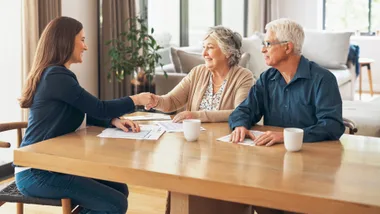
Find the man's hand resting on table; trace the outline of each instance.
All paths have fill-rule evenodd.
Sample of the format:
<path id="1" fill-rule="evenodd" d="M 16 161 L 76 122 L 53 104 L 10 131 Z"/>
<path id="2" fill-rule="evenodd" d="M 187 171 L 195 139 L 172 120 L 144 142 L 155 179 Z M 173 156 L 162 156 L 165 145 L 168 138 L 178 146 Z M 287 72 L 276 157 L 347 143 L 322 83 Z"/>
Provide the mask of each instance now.
<path id="1" fill-rule="evenodd" d="M 231 134 L 231 142 L 236 143 L 238 143 L 244 141 L 245 137 L 250 137 L 257 146 L 271 146 L 278 143 L 283 143 L 284 139 L 283 138 L 283 132 L 278 132 L 268 131 L 258 137 L 255 137 L 249 130 L 242 126 L 238 127 L 237 126 Z"/>

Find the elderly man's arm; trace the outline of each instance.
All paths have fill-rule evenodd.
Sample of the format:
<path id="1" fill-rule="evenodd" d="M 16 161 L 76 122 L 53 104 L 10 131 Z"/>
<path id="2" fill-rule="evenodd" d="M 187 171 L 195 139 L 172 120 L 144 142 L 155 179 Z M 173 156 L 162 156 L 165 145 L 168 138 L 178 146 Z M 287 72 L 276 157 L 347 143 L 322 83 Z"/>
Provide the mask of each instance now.
<path id="1" fill-rule="evenodd" d="M 256 83 L 250 90 L 247 98 L 238 106 L 236 108 L 231 114 L 228 121 L 229 125 L 232 130 L 236 127 L 243 126 L 248 129 L 250 129 L 252 125 L 256 123 L 261 119 L 263 110 L 262 108 L 263 104 L 263 89 L 264 85 L 261 77 Z"/>
<path id="2" fill-rule="evenodd" d="M 342 114 L 342 100 L 340 95 L 339 90 L 335 76 L 334 77 L 332 73 L 331 76 L 325 76 L 318 85 L 316 89 L 315 103 L 316 107 L 316 116 L 318 120 L 316 124 L 312 126 L 304 128 L 304 142 L 315 142 L 329 140 L 338 140 L 344 132 L 345 128 L 343 123 Z"/>

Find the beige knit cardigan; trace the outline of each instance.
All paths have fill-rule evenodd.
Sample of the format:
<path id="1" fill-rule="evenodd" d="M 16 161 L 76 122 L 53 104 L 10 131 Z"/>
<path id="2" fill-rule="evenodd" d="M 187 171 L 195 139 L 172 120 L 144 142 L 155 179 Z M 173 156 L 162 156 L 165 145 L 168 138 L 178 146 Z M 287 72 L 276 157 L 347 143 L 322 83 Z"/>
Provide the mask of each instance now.
<path id="1" fill-rule="evenodd" d="M 208 85 L 210 77 L 212 74 L 204 64 L 193 68 L 189 74 L 185 77 L 182 80 L 174 89 L 167 94 L 159 97 L 158 104 L 155 109 L 165 112 L 172 112 L 177 110 L 186 105 L 186 110 L 194 112 L 197 118 L 201 119 L 202 122 L 223 122 L 228 121 L 228 117 L 232 112 L 247 96 L 251 87 L 254 83 L 254 80 L 252 72 L 240 66 L 235 66 L 229 69 L 226 85 L 222 94 L 219 106 L 219 110 L 215 111 L 200 111 L 199 108 L 201 102 Z"/>

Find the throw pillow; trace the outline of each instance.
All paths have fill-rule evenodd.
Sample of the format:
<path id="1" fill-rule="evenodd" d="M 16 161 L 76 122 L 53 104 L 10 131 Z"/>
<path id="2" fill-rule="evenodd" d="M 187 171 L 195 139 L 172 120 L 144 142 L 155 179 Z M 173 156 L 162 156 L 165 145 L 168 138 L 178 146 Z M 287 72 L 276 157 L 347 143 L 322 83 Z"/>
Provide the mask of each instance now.
<path id="1" fill-rule="evenodd" d="M 321 31 L 317 31 L 305 30 L 305 39 L 302 51 L 304 56 L 310 60 L 316 62 L 321 66 L 330 69 L 344 69 L 348 67 L 346 65 L 348 56 L 350 41 L 351 32 L 337 32 Z"/>
<path id="2" fill-rule="evenodd" d="M 261 73 L 265 71 L 270 67 L 266 65 L 265 61 L 264 56 L 261 51 L 262 47 L 262 39 L 261 39 L 256 35 L 252 35 L 251 37 L 243 38 L 242 45 L 242 49 L 241 47 L 242 52 L 245 52 L 250 54 L 250 59 L 248 65 L 248 69 L 251 70 L 254 75 L 254 79 L 258 79 Z"/>
<path id="3" fill-rule="evenodd" d="M 190 47 L 185 47 L 177 48 L 171 47 L 170 50 L 170 54 L 171 62 L 172 62 L 177 73 L 181 73 L 181 67 L 177 52 L 180 50 L 183 51 L 197 53 L 201 53 L 202 51 L 202 47 L 197 47 L 199 46 L 193 47 L 195 46 L 188 46 Z"/>

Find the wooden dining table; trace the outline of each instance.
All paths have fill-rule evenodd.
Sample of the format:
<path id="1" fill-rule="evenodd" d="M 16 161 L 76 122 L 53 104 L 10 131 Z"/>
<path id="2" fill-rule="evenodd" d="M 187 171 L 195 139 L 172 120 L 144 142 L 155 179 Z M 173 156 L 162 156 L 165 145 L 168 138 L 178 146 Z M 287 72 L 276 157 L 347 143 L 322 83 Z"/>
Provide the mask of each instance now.
<path id="1" fill-rule="evenodd" d="M 79 131 L 14 150 L 14 164 L 22 166 L 26 166 L 45 170 L 119 182 L 171 191 L 172 203 L 171 214 L 190 214 L 189 198 L 193 196 L 224 201 L 272 208 L 303 213 L 380 213 L 380 138 L 349 135 L 343 135 L 339 141 L 312 143 L 304 143 L 301 152 L 287 152 L 282 143 L 270 147 L 260 146 L 246 146 L 218 141 L 216 139 L 231 133 L 227 123 L 201 123 L 206 130 L 201 132 L 199 139 L 194 142 L 187 142 L 182 133 L 164 133 L 157 141 L 104 138 L 96 137 L 104 128 L 88 127 Z M 253 129 L 263 131 L 281 131 L 281 128 L 261 126 L 254 126 Z"/>

